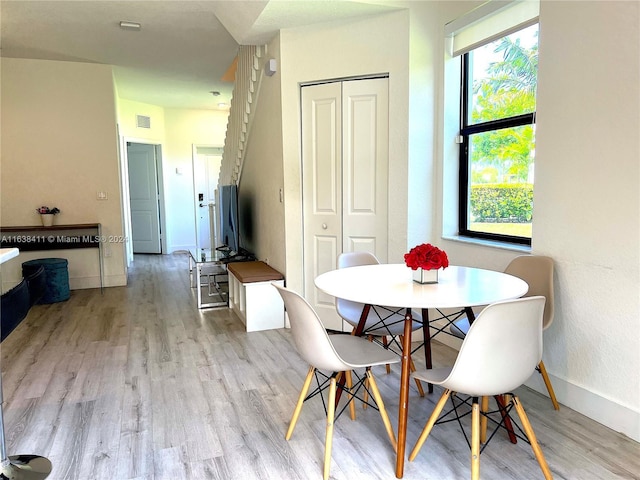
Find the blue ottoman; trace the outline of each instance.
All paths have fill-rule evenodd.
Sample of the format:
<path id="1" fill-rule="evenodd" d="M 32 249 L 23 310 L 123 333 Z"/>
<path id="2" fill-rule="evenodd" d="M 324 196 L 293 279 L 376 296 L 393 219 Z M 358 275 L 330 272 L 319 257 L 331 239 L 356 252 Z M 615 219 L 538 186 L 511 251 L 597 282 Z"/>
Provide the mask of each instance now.
<path id="1" fill-rule="evenodd" d="M 28 277 L 35 272 L 42 266 L 45 271 L 45 286 L 43 296 L 36 302 L 39 304 L 49 304 L 69 300 L 70 294 L 68 268 L 68 260 L 61 258 L 44 258 L 27 261 L 22 263 L 22 269 L 23 277 Z"/>

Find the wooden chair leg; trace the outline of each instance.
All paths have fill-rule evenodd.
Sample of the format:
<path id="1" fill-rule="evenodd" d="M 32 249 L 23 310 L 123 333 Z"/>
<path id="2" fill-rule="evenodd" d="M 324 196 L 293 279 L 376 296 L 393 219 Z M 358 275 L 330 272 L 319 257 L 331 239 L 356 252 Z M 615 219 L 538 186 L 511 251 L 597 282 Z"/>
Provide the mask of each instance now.
<path id="1" fill-rule="evenodd" d="M 538 370 L 542 377 L 547 389 L 554 408 L 555 410 L 559 410 L 559 404 L 556 398 L 554 390 L 543 362 L 542 359 L 538 365 Z"/>
<path id="2" fill-rule="evenodd" d="M 397 444 L 391 423 L 388 415 L 384 406 L 384 404 L 375 380 L 369 366 L 366 370 L 366 374 L 369 381 L 369 385 L 371 389 L 372 394 L 377 405 L 388 435 L 393 447 L 394 451 L 398 452 L 397 451 Z"/>
<path id="3" fill-rule="evenodd" d="M 433 411 L 421 434 L 416 443 L 409 457 L 409 461 L 413 461 L 424 443 L 443 409 L 452 392 L 446 388 L 445 390 L 440 398 Z"/>
<path id="4" fill-rule="evenodd" d="M 472 409 L 471 456 L 471 480 L 479 480 L 480 466 L 480 417 L 478 400 L 476 396 L 473 400 Z"/>
<path id="5" fill-rule="evenodd" d="M 539 445 L 537 439 L 526 414 L 517 396 L 514 396 L 512 401 L 520 419 L 523 427 L 523 429 L 528 438 L 535 456 L 539 464 L 545 479 L 550 480 L 552 477 L 550 470 Z"/>
<path id="6" fill-rule="evenodd" d="M 418 378 L 414 378 L 420 397 L 424 397 L 425 393 L 421 382 Z M 416 369 L 416 368 L 414 363 L 412 357 L 410 357 L 410 371 L 415 373 Z"/>
<path id="7" fill-rule="evenodd" d="M 331 461 L 332 441 L 334 426 L 335 407 L 336 387 L 337 382 L 335 377 L 332 377 L 330 381 L 328 404 L 326 423 L 325 452 L 324 458 L 323 479 L 328 480 Z"/>
<path id="8" fill-rule="evenodd" d="M 388 349 L 388 340 L 386 335 L 385 335 L 383 336 L 382 337 L 382 342 L 385 349 Z M 391 372 L 390 364 L 386 364 L 386 373 L 388 374 L 392 373 Z"/>
<path id="9" fill-rule="evenodd" d="M 287 432 L 285 437 L 286 441 L 290 439 L 294 430 L 296 424 L 311 383 L 315 370 L 315 368 L 311 366 L 309 369 L 308 373 L 302 388 Z"/>
<path id="10" fill-rule="evenodd" d="M 363 394 L 363 403 L 362 408 L 366 410 L 368 406 L 367 402 L 369 401 L 369 397 L 368 392 L 370 383 L 368 378 L 367 377 L 364 384 L 365 388 Z"/>
<path id="11" fill-rule="evenodd" d="M 351 419 L 355 421 L 356 417 L 355 404 L 353 400 L 354 396 L 351 390 L 353 386 L 352 375 L 352 371 L 345 371 L 346 379 L 346 383 L 349 390 L 349 399 L 348 397 L 350 415 Z"/>
<path id="12" fill-rule="evenodd" d="M 480 420 L 480 441 L 482 444 L 486 443 L 487 437 L 487 418 L 485 415 L 481 415 Z M 481 400 L 481 413 L 487 413 L 489 406 L 489 397 L 483 396 Z"/>

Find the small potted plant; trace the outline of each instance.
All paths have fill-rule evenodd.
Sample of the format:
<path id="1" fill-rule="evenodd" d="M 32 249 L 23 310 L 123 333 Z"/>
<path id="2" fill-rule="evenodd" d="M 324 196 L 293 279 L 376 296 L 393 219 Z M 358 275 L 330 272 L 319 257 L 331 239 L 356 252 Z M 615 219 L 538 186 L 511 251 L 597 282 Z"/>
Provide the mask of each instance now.
<path id="1" fill-rule="evenodd" d="M 57 214 L 61 211 L 56 207 L 51 208 L 46 206 L 41 206 L 36 209 L 36 212 L 40 214 L 41 219 L 43 226 L 52 226 L 54 217 Z"/>
<path id="2" fill-rule="evenodd" d="M 405 264 L 414 271 L 413 276 L 414 281 L 422 284 L 429 283 L 438 283 L 438 273 L 441 268 L 443 269 L 448 267 L 449 263 L 447 255 L 444 251 L 428 243 L 419 245 L 411 249 L 410 252 L 404 255 Z"/>

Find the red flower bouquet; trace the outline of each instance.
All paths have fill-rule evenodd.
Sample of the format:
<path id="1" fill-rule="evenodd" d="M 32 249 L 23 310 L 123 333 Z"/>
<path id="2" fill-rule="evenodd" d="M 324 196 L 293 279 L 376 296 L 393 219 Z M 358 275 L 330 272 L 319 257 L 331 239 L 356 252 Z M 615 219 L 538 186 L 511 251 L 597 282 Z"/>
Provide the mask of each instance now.
<path id="1" fill-rule="evenodd" d="M 408 254 L 404 254 L 405 264 L 413 270 L 417 270 L 419 268 L 426 270 L 445 268 L 449 266 L 449 262 L 446 252 L 428 243 L 419 245 L 411 249 Z"/>

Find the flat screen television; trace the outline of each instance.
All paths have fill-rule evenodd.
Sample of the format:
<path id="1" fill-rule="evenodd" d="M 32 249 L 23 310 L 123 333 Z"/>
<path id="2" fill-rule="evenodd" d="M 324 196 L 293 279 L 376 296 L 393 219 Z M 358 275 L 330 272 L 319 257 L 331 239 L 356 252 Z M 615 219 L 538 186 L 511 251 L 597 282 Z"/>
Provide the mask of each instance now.
<path id="1" fill-rule="evenodd" d="M 219 204 L 220 228 L 219 247 L 226 247 L 232 252 L 237 253 L 239 250 L 239 234 L 238 211 L 238 194 L 236 185 L 223 185 L 219 187 Z"/>

